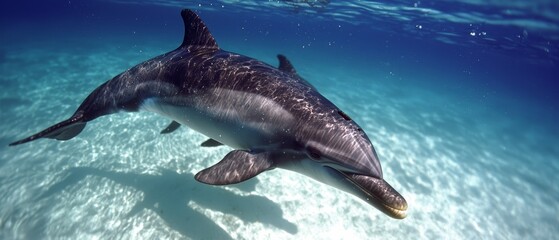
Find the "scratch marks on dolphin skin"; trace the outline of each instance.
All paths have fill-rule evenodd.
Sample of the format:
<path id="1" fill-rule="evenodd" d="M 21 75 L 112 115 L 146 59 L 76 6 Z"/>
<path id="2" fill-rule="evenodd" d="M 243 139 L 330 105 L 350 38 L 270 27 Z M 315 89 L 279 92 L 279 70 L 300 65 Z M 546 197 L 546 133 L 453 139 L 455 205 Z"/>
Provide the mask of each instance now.
<path id="1" fill-rule="evenodd" d="M 293 124 L 294 119 L 293 114 L 282 107 L 281 105 L 269 98 L 258 94 L 233 90 L 218 88 L 214 88 L 204 95 L 205 101 L 215 103 L 209 106 L 209 111 L 219 118 L 232 119 L 237 119 L 237 121 L 247 123 L 258 129 L 273 129 L 281 127 L 287 127 Z M 229 101 L 219 101 L 220 98 L 227 99 Z M 257 126 L 262 124 L 266 124 L 266 126 Z"/>

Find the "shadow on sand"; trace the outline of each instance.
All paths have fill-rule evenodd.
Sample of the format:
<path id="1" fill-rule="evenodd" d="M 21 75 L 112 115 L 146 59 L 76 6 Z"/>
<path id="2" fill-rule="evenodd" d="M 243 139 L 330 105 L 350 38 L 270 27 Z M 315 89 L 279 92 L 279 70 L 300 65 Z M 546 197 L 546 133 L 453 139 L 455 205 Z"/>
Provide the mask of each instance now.
<path id="1" fill-rule="evenodd" d="M 155 175 L 113 172 L 84 167 L 70 169 L 67 177 L 49 188 L 40 198 L 46 198 L 62 191 L 69 186 L 76 184 L 87 176 L 96 176 L 108 179 L 122 185 L 132 187 L 144 193 L 143 201 L 139 201 L 127 215 L 128 218 L 145 209 L 152 210 L 172 228 L 187 237 L 195 239 L 231 239 L 230 235 L 209 218 L 188 206 L 189 201 L 195 201 L 199 206 L 227 214 L 233 215 L 246 222 L 258 222 L 268 225 L 272 225 L 292 234 L 298 233 L 297 226 L 283 218 L 283 214 L 279 205 L 264 197 L 253 195 L 242 196 L 221 187 L 216 187 L 198 183 L 191 174 L 179 174 L 173 171 L 164 170 L 161 175 Z M 257 181 L 251 180 L 235 186 L 244 191 L 252 191 Z"/>

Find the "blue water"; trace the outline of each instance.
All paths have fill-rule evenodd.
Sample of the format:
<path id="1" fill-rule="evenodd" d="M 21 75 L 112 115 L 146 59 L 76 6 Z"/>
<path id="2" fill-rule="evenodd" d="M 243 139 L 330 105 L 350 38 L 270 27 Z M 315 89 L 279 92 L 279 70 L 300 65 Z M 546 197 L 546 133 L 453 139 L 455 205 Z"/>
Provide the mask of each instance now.
<path id="1" fill-rule="evenodd" d="M 25 1 L 1 4 L 0 11 L 0 163 L 0 239 L 115 239 L 229 239 L 552 239 L 559 234 L 559 108 L 559 2 L 549 1 L 332 1 L 328 5 L 290 4 L 283 1 L 130 1 L 71 1 Z M 408 200 L 408 218 L 395 221 L 354 197 L 301 175 L 283 170 L 269 171 L 243 184 L 221 187 L 204 186 L 193 179 L 193 174 L 219 161 L 230 149 L 226 147 L 208 148 L 198 147 L 207 138 L 185 127 L 168 136 L 158 134 L 170 121 L 152 113 L 121 113 L 100 118 L 90 123 L 80 135 L 69 141 L 40 140 L 16 147 L 7 147 L 10 143 L 67 118 L 93 89 L 112 77 L 142 61 L 176 48 L 182 40 L 183 28 L 179 13 L 181 8 L 191 8 L 199 13 L 223 49 L 244 54 L 277 66 L 276 53 L 286 54 L 300 74 L 363 127 L 375 145 L 381 159 L 385 179 Z"/>

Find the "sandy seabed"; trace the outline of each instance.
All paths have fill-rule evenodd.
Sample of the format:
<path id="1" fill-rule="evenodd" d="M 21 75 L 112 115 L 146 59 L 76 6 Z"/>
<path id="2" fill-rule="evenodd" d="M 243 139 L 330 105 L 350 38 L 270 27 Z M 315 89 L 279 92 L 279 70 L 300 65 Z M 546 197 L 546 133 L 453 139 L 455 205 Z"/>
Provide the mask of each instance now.
<path id="1" fill-rule="evenodd" d="M 122 113 L 103 117 L 89 123 L 80 135 L 69 141 L 40 140 L 16 147 L 7 147 L 8 143 L 43 129 L 70 116 L 88 94 L 104 81 L 144 59 L 146 54 L 158 55 L 157 50 L 115 54 L 123 49 L 91 49 L 78 52 L 29 49 L 23 51 L 5 52 L 1 62 L 1 84 L 5 90 L 0 93 L 1 116 L 0 123 L 0 239 L 35 239 L 40 238 L 79 239 L 177 239 L 182 238 L 205 239 L 449 239 L 550 239 L 559 234 L 557 214 L 559 210 L 557 175 L 557 149 L 549 149 L 539 143 L 558 141 L 538 128 L 525 128 L 525 121 L 495 114 L 490 107 L 477 108 L 474 103 L 464 103 L 455 96 L 428 91 L 423 88 L 363 80 L 371 76 L 354 72 L 355 85 L 339 80 L 349 78 L 345 72 L 303 69 L 302 74 L 328 98 L 345 111 L 368 133 L 381 158 L 385 179 L 407 199 L 409 206 L 408 218 L 401 220 L 391 219 L 357 198 L 298 174 L 283 170 L 272 170 L 241 184 L 222 187 L 209 186 L 194 181 L 193 174 L 219 161 L 231 149 L 227 147 L 203 148 L 199 146 L 207 137 L 184 127 L 167 136 L 158 133 L 171 121 L 151 113 Z"/>

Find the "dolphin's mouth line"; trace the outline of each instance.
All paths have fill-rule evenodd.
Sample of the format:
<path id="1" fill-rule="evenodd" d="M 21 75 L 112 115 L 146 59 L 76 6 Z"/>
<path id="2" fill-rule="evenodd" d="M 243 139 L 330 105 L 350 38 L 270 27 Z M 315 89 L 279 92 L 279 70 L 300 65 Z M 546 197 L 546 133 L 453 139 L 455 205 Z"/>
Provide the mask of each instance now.
<path id="1" fill-rule="evenodd" d="M 407 215 L 407 203 L 404 198 L 385 181 L 382 179 L 372 177 L 339 170 L 334 169 L 341 174 L 355 187 L 363 194 L 361 198 L 381 211 L 394 218 L 401 219 L 405 218 Z"/>

